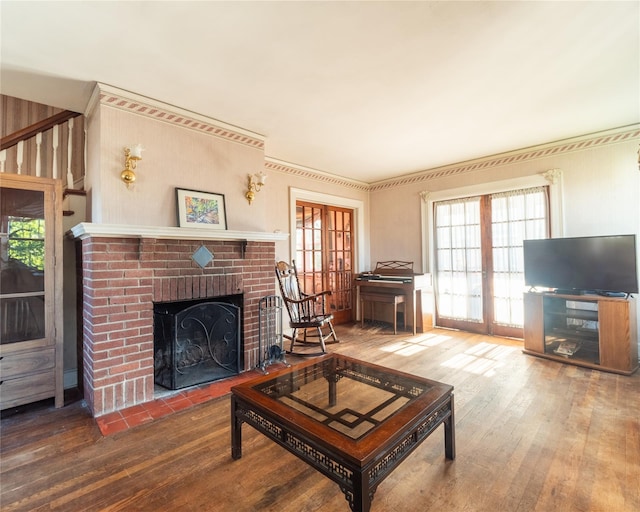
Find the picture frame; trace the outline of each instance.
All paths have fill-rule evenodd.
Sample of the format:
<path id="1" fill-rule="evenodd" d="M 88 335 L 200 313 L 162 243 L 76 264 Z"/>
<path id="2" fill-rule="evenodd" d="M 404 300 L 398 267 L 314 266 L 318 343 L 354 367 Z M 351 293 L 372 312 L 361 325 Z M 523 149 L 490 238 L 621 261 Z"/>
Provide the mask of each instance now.
<path id="1" fill-rule="evenodd" d="M 225 198 L 223 194 L 185 189 L 180 188 L 176 188 L 178 226 L 203 229 L 216 230 L 226 230 L 227 226 Z"/>

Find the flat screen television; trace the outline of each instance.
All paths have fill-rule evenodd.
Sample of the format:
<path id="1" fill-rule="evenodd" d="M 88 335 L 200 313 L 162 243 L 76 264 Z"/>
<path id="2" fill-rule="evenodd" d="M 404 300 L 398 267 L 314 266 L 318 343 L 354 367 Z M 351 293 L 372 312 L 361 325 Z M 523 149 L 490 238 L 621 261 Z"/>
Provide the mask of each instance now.
<path id="1" fill-rule="evenodd" d="M 618 293 L 630 294 L 638 292 L 636 235 L 602 236 L 525 240 L 523 244 L 524 256 L 524 277 L 526 286 L 552 288 L 562 292 L 577 294 L 584 293 L 596 293 L 608 295 Z"/>

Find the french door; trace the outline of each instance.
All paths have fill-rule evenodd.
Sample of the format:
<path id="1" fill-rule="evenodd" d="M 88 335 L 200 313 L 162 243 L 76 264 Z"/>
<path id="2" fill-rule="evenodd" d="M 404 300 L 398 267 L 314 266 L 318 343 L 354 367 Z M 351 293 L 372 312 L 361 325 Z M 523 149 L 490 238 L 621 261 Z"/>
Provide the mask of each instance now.
<path id="1" fill-rule="evenodd" d="M 353 257 L 353 209 L 296 201 L 296 255 L 295 260 L 304 293 L 310 294 L 328 290 L 333 293 L 327 298 L 329 310 L 334 316 L 334 324 L 350 322 L 352 317 Z"/>
<path id="2" fill-rule="evenodd" d="M 523 305 L 524 277 L 522 243 L 524 239 L 547 238 L 549 230 L 548 186 L 439 202 L 434 203 L 436 318 L 437 325 L 475 332 L 523 338 Z"/>

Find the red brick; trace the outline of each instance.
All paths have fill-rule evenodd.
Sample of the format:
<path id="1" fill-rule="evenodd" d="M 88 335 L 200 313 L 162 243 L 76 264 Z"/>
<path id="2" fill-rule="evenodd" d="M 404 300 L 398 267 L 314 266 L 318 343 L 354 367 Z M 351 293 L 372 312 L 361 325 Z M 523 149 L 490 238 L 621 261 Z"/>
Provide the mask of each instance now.
<path id="1" fill-rule="evenodd" d="M 139 302 L 135 296 L 115 295 L 109 297 L 110 304 L 115 305 L 121 305 L 125 307 L 130 304 L 134 301 Z"/>
<path id="2" fill-rule="evenodd" d="M 127 371 L 127 378 L 145 378 L 153 375 L 153 359 L 150 364 L 143 364 L 143 362 L 140 362 L 140 369 L 133 371 Z"/>
<path id="3" fill-rule="evenodd" d="M 128 329 L 124 328 L 124 325 L 120 325 L 121 329 L 119 330 L 113 330 L 109 332 L 109 340 L 125 339 L 129 339 L 139 335 L 139 329 Z"/>
<path id="4" fill-rule="evenodd" d="M 110 279 L 106 281 L 106 286 L 110 288 L 118 288 L 139 287 L 139 279 L 127 279 L 121 278 L 119 279 Z"/>
<path id="5" fill-rule="evenodd" d="M 113 270 L 119 269 L 124 270 L 136 269 L 140 267 L 139 266 L 137 260 L 129 261 L 115 260 L 110 263 L 109 268 Z"/>
<path id="6" fill-rule="evenodd" d="M 96 389 L 103 387 L 111 386 L 120 383 L 124 381 L 124 374 L 111 374 L 107 377 L 94 380 L 94 385 Z"/>
<path id="7" fill-rule="evenodd" d="M 120 349 L 120 348 L 124 347 L 124 340 L 120 339 L 119 340 L 107 341 L 103 342 L 99 344 L 94 347 L 93 355 L 94 359 L 99 358 L 104 358 L 108 357 L 109 352 Z"/>
<path id="8" fill-rule="evenodd" d="M 124 357 L 111 357 L 111 355 L 108 359 L 100 360 L 93 360 L 93 366 L 94 370 L 108 370 L 110 374 L 113 370 L 113 368 L 116 368 L 125 363 Z"/>
<path id="9" fill-rule="evenodd" d="M 149 331 L 145 333 L 141 333 L 137 336 L 132 336 L 128 337 L 126 343 L 129 344 L 133 344 L 140 345 L 149 342 L 153 342 L 153 327 L 151 326 L 144 329 Z"/>
<path id="10" fill-rule="evenodd" d="M 118 332 L 118 329 L 123 329 L 124 325 L 121 321 L 116 323 L 94 324 L 93 329 L 93 333 L 108 333 L 111 339 L 114 331 Z"/>
<path id="11" fill-rule="evenodd" d="M 116 375 L 125 374 L 125 376 L 128 372 L 137 370 L 140 367 L 138 362 L 134 362 L 130 363 L 123 363 L 119 365 L 115 366 L 110 369 L 110 374 L 114 376 Z"/>
<path id="12" fill-rule="evenodd" d="M 138 321 L 139 319 L 139 314 L 134 311 L 130 311 L 114 314 L 109 316 L 109 322 L 121 322 L 126 323 L 126 327 L 132 327 L 131 322 Z"/>

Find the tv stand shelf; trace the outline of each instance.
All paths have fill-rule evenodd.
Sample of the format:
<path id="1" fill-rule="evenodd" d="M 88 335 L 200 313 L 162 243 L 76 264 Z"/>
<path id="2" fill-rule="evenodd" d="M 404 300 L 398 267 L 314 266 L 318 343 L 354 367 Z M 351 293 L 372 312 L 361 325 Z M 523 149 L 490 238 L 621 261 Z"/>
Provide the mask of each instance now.
<path id="1" fill-rule="evenodd" d="M 524 296 L 524 353 L 575 365 L 627 375 L 631 374 L 638 369 L 637 309 L 634 297 L 621 298 L 596 295 L 577 295 L 549 293 L 526 292 Z"/>

